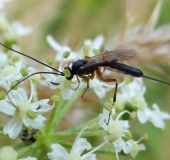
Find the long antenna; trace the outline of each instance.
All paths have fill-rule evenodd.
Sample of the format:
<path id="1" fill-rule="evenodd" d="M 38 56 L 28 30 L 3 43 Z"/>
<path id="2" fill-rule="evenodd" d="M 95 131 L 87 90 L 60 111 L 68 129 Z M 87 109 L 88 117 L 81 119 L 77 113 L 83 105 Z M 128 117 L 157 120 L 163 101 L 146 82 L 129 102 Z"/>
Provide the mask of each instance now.
<path id="1" fill-rule="evenodd" d="M 1 45 L 9 49 L 10 50 L 11 50 L 26 57 L 31 59 L 45 66 L 50 68 L 55 71 L 59 73 L 63 76 L 65 75 L 63 73 L 48 65 L 32 57 L 20 52 L 13 49 L 5 45 L 0 42 Z"/>
<path id="2" fill-rule="evenodd" d="M 36 72 L 34 73 L 33 73 L 24 78 L 17 83 L 13 86 L 11 87 L 13 88 L 9 88 L 11 89 L 7 91 L 7 94 L 18 85 L 22 82 L 29 78 L 30 77 L 34 76 L 32 75 L 41 74 L 53 74 L 57 75 L 55 74 L 59 75 L 61 75 L 53 72 Z M 60 85 L 58 84 L 56 83 L 56 85 Z M 52 84 L 53 84 L 53 83 L 52 82 Z"/>
<path id="3" fill-rule="evenodd" d="M 170 85 L 170 83 L 162 81 L 162 80 L 157 79 L 146 76 L 142 75 L 141 77 L 142 77 L 155 81 L 168 85 Z"/>

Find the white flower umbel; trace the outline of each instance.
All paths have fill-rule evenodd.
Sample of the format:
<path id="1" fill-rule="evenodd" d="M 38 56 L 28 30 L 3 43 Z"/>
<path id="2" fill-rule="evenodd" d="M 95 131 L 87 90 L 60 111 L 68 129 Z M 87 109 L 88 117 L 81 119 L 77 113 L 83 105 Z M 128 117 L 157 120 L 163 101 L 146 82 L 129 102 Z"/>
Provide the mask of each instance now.
<path id="1" fill-rule="evenodd" d="M 88 153 L 82 155 L 82 154 L 84 151 L 85 150 L 90 150 L 91 148 L 91 144 L 84 138 L 80 138 L 84 130 L 88 128 L 89 127 L 86 127 L 82 129 L 76 138 L 74 143 L 71 149 L 70 153 L 68 153 L 66 149 L 59 144 L 52 144 L 51 147 L 54 150 L 50 153 L 47 153 L 48 158 L 51 160 L 83 160 L 97 160 L 95 155 L 94 152 L 99 149 L 107 143 L 108 143 L 107 141 L 103 143 L 89 152 L 86 152 Z"/>
<path id="2" fill-rule="evenodd" d="M 163 129 L 165 128 L 165 125 L 164 120 L 166 120 L 170 119 L 170 114 L 162 111 L 160 110 L 157 104 L 153 104 L 153 110 L 149 108 L 148 107 L 143 110 L 138 110 L 137 113 L 138 118 L 141 123 L 147 123 L 145 122 L 150 121 L 155 127 Z"/>
<path id="3" fill-rule="evenodd" d="M 15 139 L 18 135 L 21 129 L 23 124 L 32 127 L 36 129 L 41 129 L 39 128 L 43 127 L 43 121 L 47 119 L 40 114 L 41 113 L 48 112 L 48 111 L 52 109 L 52 108 L 48 103 L 49 100 L 47 99 L 41 100 L 37 102 L 33 103 L 31 103 L 31 102 L 33 95 L 33 86 L 31 82 L 31 95 L 29 99 L 28 98 L 26 92 L 25 93 L 24 89 L 20 88 L 17 90 L 12 90 L 9 94 L 10 101 L 14 104 L 12 105 L 9 101 L 7 97 L 5 100 L 0 100 L 0 111 L 10 116 L 12 116 L 12 119 L 7 123 L 3 129 L 4 133 L 4 134 L 8 134 L 10 138 Z"/>

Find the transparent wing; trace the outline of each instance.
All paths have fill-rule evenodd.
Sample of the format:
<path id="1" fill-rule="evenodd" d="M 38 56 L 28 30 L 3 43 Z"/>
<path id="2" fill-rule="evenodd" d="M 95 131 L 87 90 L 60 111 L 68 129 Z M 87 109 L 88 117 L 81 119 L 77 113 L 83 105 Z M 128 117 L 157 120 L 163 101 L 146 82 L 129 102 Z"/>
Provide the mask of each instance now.
<path id="1" fill-rule="evenodd" d="M 90 57 L 86 59 L 87 61 L 87 62 L 84 66 L 80 67 L 83 69 L 88 68 L 94 66 L 101 66 L 107 63 L 108 63 L 113 60 L 121 61 L 122 60 L 126 60 L 131 58 L 137 54 L 136 50 L 130 48 L 124 47 L 125 48 L 120 48 L 116 50 L 111 51 L 107 51 L 102 54 L 96 56 Z"/>

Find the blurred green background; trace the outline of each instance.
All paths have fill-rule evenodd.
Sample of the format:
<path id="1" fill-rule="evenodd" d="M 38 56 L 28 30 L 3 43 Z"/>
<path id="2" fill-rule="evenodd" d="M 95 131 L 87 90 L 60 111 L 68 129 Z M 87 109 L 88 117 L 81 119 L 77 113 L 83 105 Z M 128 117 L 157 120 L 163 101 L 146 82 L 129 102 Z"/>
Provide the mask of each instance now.
<path id="1" fill-rule="evenodd" d="M 100 34 L 104 35 L 106 42 L 112 37 L 120 32 L 120 30 L 124 28 L 126 12 L 128 4 L 131 11 L 136 18 L 131 26 L 135 26 L 141 24 L 145 25 L 148 21 L 157 3 L 157 0 L 145 0 L 141 1 L 129 0 L 73 0 L 53 0 L 49 1 L 35 0 L 30 1 L 16 0 L 12 0 L 6 4 L 4 10 L 9 20 L 18 20 L 25 26 L 30 26 L 33 28 L 33 32 L 29 35 L 21 38 L 19 45 L 24 53 L 45 61 L 46 57 L 55 57 L 55 52 L 48 44 L 45 37 L 50 34 L 55 38 L 58 43 L 67 45 L 76 51 L 81 47 L 85 39 L 93 39 Z M 143 125 L 138 122 L 131 124 L 131 129 L 136 141 L 144 133 L 149 133 L 149 140 L 145 142 L 146 150 L 139 153 L 135 159 L 140 160 L 146 159 L 149 160 L 166 160 L 170 159 L 170 121 L 167 121 L 165 130 L 157 129 L 150 123 Z M 170 86 L 167 86 L 144 79 L 144 83 L 147 87 L 147 91 L 145 95 L 147 101 L 150 106 L 154 103 L 158 104 L 162 110 L 170 113 Z M 140 59 L 138 57 L 131 60 L 131 65 L 144 70 L 147 75 L 170 82 L 170 74 L 169 58 L 166 62 L 156 62 L 147 60 L 147 64 L 149 68 L 146 67 L 144 62 L 140 63 Z M 89 98 L 87 92 L 85 97 L 79 99 L 79 104 L 74 105 L 84 110 L 86 107 L 88 115 L 94 118 L 95 112 L 100 113 L 105 100 L 100 100 L 95 96 L 95 100 Z M 170 22 L 170 0 L 165 0 L 162 5 L 158 22 L 156 25 L 157 28 Z M 155 65 L 159 65 L 161 72 L 152 71 Z M 104 159 L 106 155 L 97 154 L 99 160 Z M 37 66 L 36 62 L 31 61 L 30 65 Z M 114 159 L 115 155 L 110 155 L 107 159 Z M 127 157 L 120 156 L 120 160 L 127 159 Z M 87 100 L 90 100 L 89 105 L 87 105 Z M 133 2 L 133 8 L 129 5 Z M 39 65 L 40 68 L 43 68 Z"/>

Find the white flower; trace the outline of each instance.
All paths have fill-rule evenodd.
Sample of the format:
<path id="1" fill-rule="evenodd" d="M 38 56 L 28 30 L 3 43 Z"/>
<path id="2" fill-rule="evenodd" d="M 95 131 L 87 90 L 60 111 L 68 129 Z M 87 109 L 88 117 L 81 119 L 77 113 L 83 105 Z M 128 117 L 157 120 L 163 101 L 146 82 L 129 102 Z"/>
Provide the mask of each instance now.
<path id="1" fill-rule="evenodd" d="M 110 116 L 110 112 L 104 108 L 103 111 L 103 113 L 98 116 L 100 116 L 99 123 L 98 121 L 99 126 L 103 128 L 104 130 L 108 131 L 112 138 L 113 136 L 114 138 L 114 142 L 112 142 L 112 144 L 115 150 L 117 160 L 119 159 L 118 156 L 118 151 L 119 153 L 122 149 L 126 154 L 130 153 L 131 149 L 131 147 L 130 147 L 124 142 L 123 137 L 125 137 L 125 133 L 130 132 L 128 131 L 129 125 L 127 120 L 119 120 L 122 115 L 129 112 L 125 110 L 118 115 L 117 116 L 115 120 L 113 119 L 113 115 L 115 118 L 116 112 L 115 108 L 112 109 L 112 112 Z"/>
<path id="2" fill-rule="evenodd" d="M 8 146 L 4 146 L 4 147 L 0 149 L 0 160 L 17 160 L 17 153 L 13 148 Z"/>
<path id="3" fill-rule="evenodd" d="M 164 129 L 165 125 L 164 121 L 162 120 L 170 119 L 170 114 L 167 113 L 160 110 L 158 106 L 159 105 L 153 104 L 153 110 L 149 109 L 150 108 L 146 108 L 143 110 L 138 110 L 137 113 L 138 118 L 141 123 L 147 123 L 145 122 L 150 121 L 155 127 L 159 128 Z"/>
<path id="4" fill-rule="evenodd" d="M 122 139 L 118 139 L 117 141 L 113 142 L 113 147 L 114 145 L 115 150 L 117 153 L 121 151 L 122 149 L 125 154 L 129 154 L 131 152 L 132 148 L 132 147 L 127 145 L 125 141 Z"/>
<path id="5" fill-rule="evenodd" d="M 84 138 L 80 138 L 83 132 L 87 127 L 83 129 L 82 129 L 75 140 L 75 141 L 71 149 L 70 153 L 68 153 L 66 149 L 59 144 L 52 144 L 51 147 L 54 150 L 50 153 L 47 153 L 48 158 L 51 160 L 74 160 L 97 160 L 95 154 L 93 153 L 107 143 L 107 141 L 103 143 L 99 146 L 87 153 L 82 155 L 82 152 L 83 154 L 84 150 L 88 150 L 91 149 L 91 144 Z"/>
<path id="6" fill-rule="evenodd" d="M 146 100 L 145 102 L 144 96 L 145 90 L 146 92 L 146 88 L 147 87 L 143 86 L 142 79 L 140 78 L 134 78 L 134 79 L 131 83 L 123 85 L 121 88 L 120 86 L 121 94 L 117 94 L 117 98 L 118 102 L 119 100 L 125 103 L 129 103 L 133 106 L 137 107 L 138 109 L 142 109 L 147 107 Z M 117 105 L 116 102 L 115 105 Z M 121 107 L 122 109 L 122 106 Z"/>
<path id="7" fill-rule="evenodd" d="M 115 107 L 114 109 L 113 107 L 112 111 L 110 116 L 110 111 L 109 111 L 104 108 L 103 111 L 103 113 L 99 115 L 100 119 L 98 123 L 100 127 L 101 127 L 105 130 L 109 132 L 111 134 L 115 134 L 113 135 L 117 136 L 117 139 L 122 138 L 123 135 L 124 137 L 124 133 L 127 132 L 128 132 L 129 125 L 127 120 L 119 120 L 120 117 L 125 113 L 129 113 L 128 111 L 124 111 L 122 112 L 118 115 L 117 116 L 115 120 L 112 118 L 116 113 Z"/>
<path id="8" fill-rule="evenodd" d="M 8 31 L 9 33 L 7 34 L 11 34 L 11 35 L 15 33 L 16 33 L 20 36 L 24 36 L 30 34 L 32 31 L 31 27 L 23 27 L 21 23 L 18 21 L 13 21 L 11 25 L 8 25 Z"/>
<path id="9" fill-rule="evenodd" d="M 140 140 L 136 141 L 135 141 L 131 139 L 132 140 L 128 140 L 126 143 L 131 149 L 131 156 L 134 158 L 140 150 L 145 150 L 146 149 L 144 144 L 139 144 Z"/>
<path id="10" fill-rule="evenodd" d="M 10 88 L 12 82 L 17 81 L 15 80 L 19 80 L 23 77 L 22 76 L 20 72 L 21 68 L 25 66 L 24 65 L 21 57 L 20 60 L 15 63 L 14 66 L 10 65 L 5 65 L 4 68 L 0 69 L 0 84 L 3 88 L 8 89 Z M 8 63 L 7 62 L 7 61 L 5 62 L 5 56 L 4 59 L 4 63 Z M 13 57 L 16 53 L 13 52 Z"/>
<path id="11" fill-rule="evenodd" d="M 22 78 L 22 76 L 20 72 L 20 70 L 23 64 L 22 65 L 22 61 L 19 61 L 21 62 L 15 64 L 15 67 L 13 66 L 8 65 L 3 68 L 0 73 L 0 85 L 5 88 L 8 89 L 10 88 L 11 83 Z"/>
<path id="12" fill-rule="evenodd" d="M 57 52 L 55 59 L 56 61 L 60 61 L 59 62 L 64 60 L 65 61 L 71 61 L 75 60 L 77 56 L 76 52 L 74 52 L 70 49 L 71 48 L 65 45 L 61 45 L 55 41 L 51 35 L 49 35 L 46 37 L 47 41 L 52 48 Z M 71 54 L 67 59 L 63 59 L 63 55 L 65 51 L 67 51 L 71 52 Z"/>
<path id="13" fill-rule="evenodd" d="M 89 48 L 88 52 L 88 56 L 91 57 L 91 56 L 95 56 L 95 53 L 92 51 L 95 49 L 100 50 L 103 44 L 104 40 L 104 39 L 103 35 L 98 35 L 93 41 L 90 39 L 85 40 L 84 42 L 84 46 L 88 47 Z"/>
<path id="14" fill-rule="evenodd" d="M 62 93 L 62 98 L 65 99 L 69 99 L 75 96 L 76 96 L 75 90 L 72 87 L 71 81 L 68 80 L 64 77 L 66 76 L 57 76 L 53 74 L 44 74 L 42 75 L 46 78 L 45 81 L 40 81 L 44 86 L 48 86 L 52 89 L 60 88 L 62 92 L 61 95 Z M 52 69 L 46 67 L 44 70 L 46 72 L 52 72 Z M 73 78 L 72 82 L 74 80 Z M 76 88 L 75 86 L 74 88 Z"/>
<path id="15" fill-rule="evenodd" d="M 43 121 L 47 119 L 40 114 L 40 113 L 47 112 L 53 108 L 51 106 L 47 104 L 49 100 L 47 99 L 41 100 L 37 102 L 33 103 L 31 103 L 33 92 L 31 92 L 31 95 L 29 99 L 28 98 L 25 91 L 21 88 L 17 89 L 19 90 L 13 91 L 13 90 L 9 93 L 9 97 L 13 105 L 10 104 L 8 99 L 2 100 L 0 102 L 0 111 L 4 113 L 13 117 L 5 126 L 3 130 L 4 132 L 4 134 L 9 134 L 9 137 L 13 139 L 15 139 L 18 135 L 22 127 L 23 123 L 27 126 L 30 126 L 36 129 L 41 129 L 39 128 L 43 127 Z M 31 86 L 32 90 L 30 91 L 33 91 L 33 87 L 31 83 Z"/>

